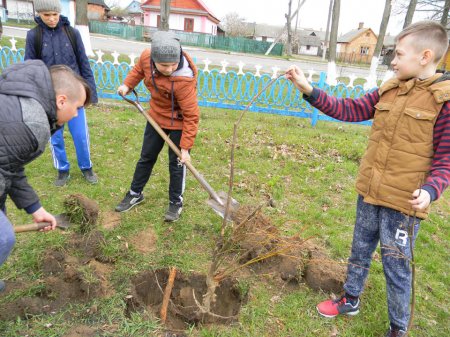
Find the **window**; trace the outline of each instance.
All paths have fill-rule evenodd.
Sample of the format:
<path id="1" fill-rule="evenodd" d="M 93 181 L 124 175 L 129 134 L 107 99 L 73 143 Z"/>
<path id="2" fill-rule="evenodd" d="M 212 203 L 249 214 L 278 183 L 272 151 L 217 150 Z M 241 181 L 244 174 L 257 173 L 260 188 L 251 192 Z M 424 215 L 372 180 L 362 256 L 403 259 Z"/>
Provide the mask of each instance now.
<path id="1" fill-rule="evenodd" d="M 184 31 L 189 32 L 193 32 L 194 26 L 194 19 L 186 18 L 184 20 Z"/>
<path id="2" fill-rule="evenodd" d="M 310 50 L 310 47 L 312 46 L 308 45 L 306 46 L 306 50 Z"/>
<path id="3" fill-rule="evenodd" d="M 370 49 L 369 47 L 361 46 L 360 49 L 360 54 L 363 55 L 368 55 L 369 53 L 369 49 Z"/>

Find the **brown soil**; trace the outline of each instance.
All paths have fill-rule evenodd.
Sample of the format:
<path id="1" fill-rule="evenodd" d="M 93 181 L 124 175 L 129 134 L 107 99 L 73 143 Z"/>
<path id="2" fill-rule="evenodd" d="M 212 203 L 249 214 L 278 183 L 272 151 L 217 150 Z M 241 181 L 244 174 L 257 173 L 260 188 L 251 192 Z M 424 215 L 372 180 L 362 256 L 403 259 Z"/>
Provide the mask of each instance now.
<path id="1" fill-rule="evenodd" d="M 305 281 L 308 286 L 316 290 L 320 289 L 327 292 L 341 292 L 345 277 L 345 267 L 329 258 L 325 249 L 311 240 L 302 239 L 297 236 L 284 238 L 276 227 L 272 225 L 269 218 L 258 212 L 248 221 L 244 222 L 255 208 L 245 207 L 240 208 L 235 214 L 235 229 L 233 235 L 233 239 L 240 249 L 240 264 L 249 263 L 250 268 L 258 275 L 268 274 L 280 279 L 285 282 L 298 283 Z"/>
<path id="2" fill-rule="evenodd" d="M 150 228 L 145 229 L 130 239 L 130 243 L 134 246 L 136 250 L 143 254 L 146 254 L 152 252 L 156 250 L 156 242 L 157 240 L 156 235 L 152 228 L 148 227 Z"/>
<path id="3" fill-rule="evenodd" d="M 119 226 L 121 222 L 121 213 L 112 211 L 107 211 L 109 212 L 101 213 L 100 218 L 101 218 L 100 223 L 103 228 L 108 230 L 112 230 Z"/>
<path id="4" fill-rule="evenodd" d="M 83 325 L 78 325 L 80 326 L 73 327 L 70 332 L 66 333 L 68 334 L 63 335 L 63 337 L 93 337 L 97 335 L 96 332 L 96 330 L 87 326 Z"/>
<path id="5" fill-rule="evenodd" d="M 236 320 L 242 305 L 247 302 L 247 295 L 240 292 L 236 279 L 227 278 L 222 281 L 215 292 L 216 299 L 211 308 L 213 315 L 206 314 L 202 313 L 196 301 L 201 303 L 203 295 L 206 293 L 206 276 L 197 273 L 185 274 L 178 270 L 174 283 L 168 308 L 166 326 L 170 329 L 186 329 L 190 324 L 207 323 L 225 324 Z M 127 297 L 127 316 L 133 312 L 145 309 L 153 313 L 154 317 L 159 317 L 164 290 L 168 279 L 169 269 L 159 269 L 155 271 L 145 271 L 135 276 L 132 280 L 132 287 L 130 296 Z"/>
<path id="6" fill-rule="evenodd" d="M 5 295 L 14 291 L 27 289 L 40 286 L 39 291 L 32 296 L 22 297 L 5 304 L 0 313 L 0 320 L 14 320 L 18 318 L 26 319 L 31 316 L 55 312 L 74 302 L 87 302 L 94 298 L 110 296 L 114 292 L 108 281 L 112 267 L 101 263 L 95 259 L 99 256 L 98 246 L 104 239 L 100 232 L 94 231 L 89 236 L 84 236 L 74 233 L 65 251 L 48 251 L 42 261 L 41 269 L 44 274 L 43 278 L 31 284 L 25 284 L 19 281 L 8 287 Z M 67 252 L 76 253 L 71 255 Z"/>

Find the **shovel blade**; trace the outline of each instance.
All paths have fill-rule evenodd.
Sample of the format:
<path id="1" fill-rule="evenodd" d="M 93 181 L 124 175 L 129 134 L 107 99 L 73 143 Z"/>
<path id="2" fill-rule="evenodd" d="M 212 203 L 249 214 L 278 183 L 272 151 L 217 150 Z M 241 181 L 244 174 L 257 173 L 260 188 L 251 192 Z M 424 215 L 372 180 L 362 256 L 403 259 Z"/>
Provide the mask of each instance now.
<path id="1" fill-rule="evenodd" d="M 54 215 L 57 222 L 57 227 L 63 230 L 67 230 L 70 226 L 70 220 L 67 214 L 64 213 L 60 214 Z"/>
<path id="2" fill-rule="evenodd" d="M 228 200 L 228 194 L 222 191 L 218 191 L 217 196 L 219 197 L 219 201 L 211 198 L 206 201 L 206 202 L 217 214 L 223 218 L 225 217 L 225 213 L 226 207 Z M 238 210 L 239 206 L 239 204 L 235 199 L 231 198 L 230 206 L 229 211 L 227 215 L 227 221 L 231 221 L 233 217 L 233 214 Z"/>

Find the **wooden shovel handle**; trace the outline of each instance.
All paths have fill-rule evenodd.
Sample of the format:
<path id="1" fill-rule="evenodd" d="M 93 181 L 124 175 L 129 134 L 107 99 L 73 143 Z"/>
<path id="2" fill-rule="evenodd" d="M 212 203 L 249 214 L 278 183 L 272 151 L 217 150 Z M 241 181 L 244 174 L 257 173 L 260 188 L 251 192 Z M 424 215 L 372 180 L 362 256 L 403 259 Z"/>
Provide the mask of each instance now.
<path id="1" fill-rule="evenodd" d="M 34 223 L 25 225 L 15 226 L 14 225 L 14 229 L 15 233 L 27 232 L 32 231 L 37 231 L 42 229 L 48 226 L 51 226 L 52 224 L 48 222 L 41 222 L 39 223 Z"/>
<path id="2" fill-rule="evenodd" d="M 139 111 L 147 120 L 151 125 L 181 160 L 181 152 L 178 148 L 150 115 L 144 111 L 143 107 L 140 105 L 137 93 L 134 89 L 133 91 L 136 97 L 136 101 L 129 99 L 120 93 L 119 93 L 122 98 L 129 103 L 135 106 Z M 190 162 L 188 161 L 184 163 L 186 166 L 197 180 L 208 193 L 212 199 L 216 201 L 220 205 L 224 206 L 223 202 L 217 194 L 209 184 Z"/>

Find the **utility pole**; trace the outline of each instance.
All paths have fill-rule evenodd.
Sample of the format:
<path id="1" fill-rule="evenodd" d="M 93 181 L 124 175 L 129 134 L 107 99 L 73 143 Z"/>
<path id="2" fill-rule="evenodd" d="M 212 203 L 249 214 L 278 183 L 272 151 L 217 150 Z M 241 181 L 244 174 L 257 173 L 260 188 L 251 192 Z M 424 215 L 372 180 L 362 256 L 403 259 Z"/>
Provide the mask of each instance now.
<path id="1" fill-rule="evenodd" d="M 160 30 L 167 31 L 169 30 L 169 25 L 170 5 L 170 1 L 172 0 L 161 0 L 160 5 L 160 11 L 161 23 Z"/>
<path id="2" fill-rule="evenodd" d="M 329 8 L 328 15 L 327 24 L 326 28 L 324 46 L 322 56 L 322 60 L 324 61 L 326 57 L 326 53 L 328 48 L 329 39 L 330 27 L 332 14 L 333 4 L 334 0 L 330 0 L 329 4 Z"/>

